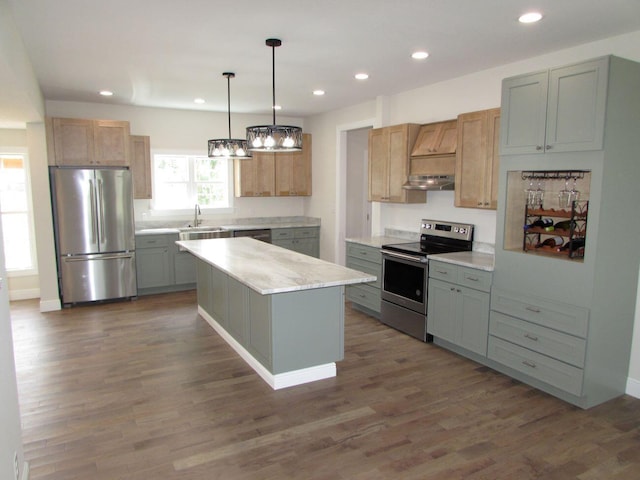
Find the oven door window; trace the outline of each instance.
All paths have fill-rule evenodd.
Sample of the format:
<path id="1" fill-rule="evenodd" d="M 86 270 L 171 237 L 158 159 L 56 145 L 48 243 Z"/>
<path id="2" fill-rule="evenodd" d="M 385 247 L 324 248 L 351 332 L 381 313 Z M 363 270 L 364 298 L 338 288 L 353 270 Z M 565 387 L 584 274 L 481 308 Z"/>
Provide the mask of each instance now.
<path id="1" fill-rule="evenodd" d="M 383 287 L 384 291 L 394 294 L 400 297 L 405 298 L 423 304 L 425 293 L 426 264 L 421 264 L 409 262 L 405 262 L 394 259 L 384 258 L 384 268 Z"/>

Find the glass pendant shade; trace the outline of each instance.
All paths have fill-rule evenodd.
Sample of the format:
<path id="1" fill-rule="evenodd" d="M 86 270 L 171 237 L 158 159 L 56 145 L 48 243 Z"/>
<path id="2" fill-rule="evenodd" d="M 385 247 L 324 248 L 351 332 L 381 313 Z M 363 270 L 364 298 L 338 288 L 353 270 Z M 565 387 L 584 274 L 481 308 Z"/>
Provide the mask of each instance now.
<path id="1" fill-rule="evenodd" d="M 230 78 L 234 78 L 235 74 L 231 72 L 224 72 L 223 75 L 227 78 L 228 88 L 228 138 L 216 139 L 212 139 L 208 140 L 208 157 L 224 158 L 247 159 L 251 158 L 251 153 L 247 147 L 247 141 L 244 139 L 231 139 L 231 132 L 230 99 Z"/>
<path id="2" fill-rule="evenodd" d="M 248 127 L 246 131 L 247 137 L 247 143 L 251 151 L 268 152 L 278 151 L 282 152 L 291 151 L 298 151 L 302 150 L 302 141 L 303 137 L 301 128 L 296 126 L 282 125 L 276 125 L 275 100 L 275 47 L 281 46 L 281 40 L 277 39 L 266 39 L 266 45 L 272 48 L 272 87 L 273 101 L 272 105 L 273 115 L 273 125 L 261 125 Z"/>

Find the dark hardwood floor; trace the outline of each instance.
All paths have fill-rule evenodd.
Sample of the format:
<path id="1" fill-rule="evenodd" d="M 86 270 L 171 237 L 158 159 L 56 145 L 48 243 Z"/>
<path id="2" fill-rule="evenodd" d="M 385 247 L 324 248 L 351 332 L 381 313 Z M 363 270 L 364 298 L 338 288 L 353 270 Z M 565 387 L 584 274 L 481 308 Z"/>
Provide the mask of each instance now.
<path id="1" fill-rule="evenodd" d="M 36 301 L 15 302 L 11 304 L 26 461 L 30 462 L 31 479 L 135 480 L 182 479 L 536 479 L 640 479 L 640 400 L 624 396 L 586 412 L 433 345 L 421 343 L 347 307 L 345 360 L 338 363 L 338 377 L 278 391 L 271 390 L 197 314 L 195 292 L 143 297 L 136 301 L 75 308 L 41 314 Z"/>

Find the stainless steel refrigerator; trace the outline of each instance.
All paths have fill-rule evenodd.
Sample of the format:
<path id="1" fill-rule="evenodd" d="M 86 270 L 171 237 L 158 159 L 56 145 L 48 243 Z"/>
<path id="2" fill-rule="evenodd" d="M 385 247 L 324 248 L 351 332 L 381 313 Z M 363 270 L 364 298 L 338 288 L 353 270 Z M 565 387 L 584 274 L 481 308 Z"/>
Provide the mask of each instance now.
<path id="1" fill-rule="evenodd" d="M 137 296 L 135 267 L 135 238 L 131 174 L 128 169 L 98 169 L 51 167 L 50 171 L 60 294 L 63 304 L 68 304 Z"/>

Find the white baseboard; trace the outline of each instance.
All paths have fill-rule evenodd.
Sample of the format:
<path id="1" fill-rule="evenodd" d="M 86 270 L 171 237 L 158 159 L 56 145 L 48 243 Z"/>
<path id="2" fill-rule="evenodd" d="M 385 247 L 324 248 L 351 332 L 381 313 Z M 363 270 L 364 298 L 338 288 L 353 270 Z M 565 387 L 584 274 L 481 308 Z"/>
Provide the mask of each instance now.
<path id="1" fill-rule="evenodd" d="M 40 312 L 45 312 L 61 310 L 61 304 L 60 299 L 56 299 L 46 300 L 41 299 L 40 302 Z"/>
<path id="2" fill-rule="evenodd" d="M 337 370 L 334 362 L 297 370 L 276 374 L 271 373 L 221 326 L 218 324 L 219 323 L 198 305 L 198 312 L 214 329 L 240 356 L 266 382 L 272 389 L 276 390 L 328 378 L 335 377 Z"/>
<path id="3" fill-rule="evenodd" d="M 35 289 L 9 290 L 9 297 L 10 301 L 19 300 L 35 299 L 40 297 L 40 288 L 33 288 Z"/>
<path id="4" fill-rule="evenodd" d="M 20 480 L 29 480 L 29 473 L 30 475 L 29 468 L 29 463 L 25 461 L 24 463 L 23 461 L 23 466 L 21 475 Z"/>
<path id="5" fill-rule="evenodd" d="M 640 398 L 640 380 L 637 380 L 630 377 L 628 377 L 627 382 L 626 389 L 626 393 L 636 398 Z"/>

